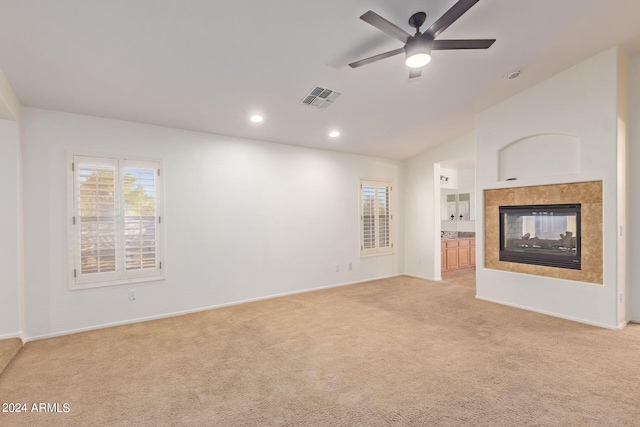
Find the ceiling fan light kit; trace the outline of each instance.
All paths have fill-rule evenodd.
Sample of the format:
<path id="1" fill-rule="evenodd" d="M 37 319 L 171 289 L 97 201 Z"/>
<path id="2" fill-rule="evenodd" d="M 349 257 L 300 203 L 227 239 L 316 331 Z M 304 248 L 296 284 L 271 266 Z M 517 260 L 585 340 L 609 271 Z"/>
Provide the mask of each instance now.
<path id="1" fill-rule="evenodd" d="M 411 68 L 419 68 L 428 64 L 431 60 L 431 49 L 429 40 L 415 39 L 411 39 L 407 44 L 405 48 L 406 56 L 406 65 Z"/>
<path id="2" fill-rule="evenodd" d="M 495 39 L 445 40 L 436 40 L 437 37 L 480 0 L 460 0 L 443 15 L 423 33 L 419 30 L 426 20 L 426 13 L 418 12 L 412 15 L 408 21 L 410 26 L 416 29 L 416 33 L 412 36 L 404 30 L 372 11 L 368 11 L 360 17 L 360 19 L 404 43 L 404 47 L 357 61 L 349 64 L 350 67 L 355 68 L 375 62 L 402 53 L 406 55 L 406 64 L 410 69 L 410 78 L 420 77 L 421 73 L 420 68 L 431 62 L 431 50 L 440 50 L 481 49 L 487 49 L 494 43 Z"/>

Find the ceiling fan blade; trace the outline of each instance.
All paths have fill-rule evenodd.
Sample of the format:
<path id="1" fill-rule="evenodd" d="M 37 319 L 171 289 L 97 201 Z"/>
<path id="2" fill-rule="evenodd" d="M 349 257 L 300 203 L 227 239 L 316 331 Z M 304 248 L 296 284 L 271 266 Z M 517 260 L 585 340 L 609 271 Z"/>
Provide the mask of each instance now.
<path id="1" fill-rule="evenodd" d="M 480 0 L 460 0 L 432 25 L 424 32 L 433 40 L 437 37 L 453 23 L 469 10 L 473 6 Z"/>
<path id="2" fill-rule="evenodd" d="M 389 57 L 397 55 L 405 52 L 405 47 L 397 49 L 384 53 L 380 54 L 364 59 L 348 64 L 351 68 L 355 68 L 375 62 Z"/>
<path id="3" fill-rule="evenodd" d="M 420 68 L 411 68 L 409 77 L 410 79 L 420 77 L 421 75 L 422 69 Z"/>
<path id="4" fill-rule="evenodd" d="M 359 17 L 364 21 L 391 36 L 397 39 L 406 44 L 409 39 L 411 35 L 394 24 L 383 18 L 379 15 L 372 11 L 369 11 Z"/>
<path id="5" fill-rule="evenodd" d="M 487 49 L 497 40 L 493 39 L 472 39 L 464 40 L 435 40 L 431 42 L 431 50 L 445 50 L 468 49 Z"/>

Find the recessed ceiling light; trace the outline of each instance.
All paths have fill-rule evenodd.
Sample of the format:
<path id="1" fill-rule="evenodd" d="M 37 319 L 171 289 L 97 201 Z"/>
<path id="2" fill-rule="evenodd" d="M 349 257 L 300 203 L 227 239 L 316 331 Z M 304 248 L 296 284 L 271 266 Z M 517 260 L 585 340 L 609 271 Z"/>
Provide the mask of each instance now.
<path id="1" fill-rule="evenodd" d="M 262 122 L 264 120 L 262 116 L 260 115 L 253 115 L 250 119 L 252 122 L 257 123 Z"/>
<path id="2" fill-rule="evenodd" d="M 333 131 L 329 133 L 329 136 L 332 138 L 336 138 L 336 137 L 340 136 L 340 132 L 336 131 Z"/>
<path id="3" fill-rule="evenodd" d="M 517 78 L 521 74 L 521 70 L 517 69 L 505 74 L 504 78 L 509 80 Z"/>

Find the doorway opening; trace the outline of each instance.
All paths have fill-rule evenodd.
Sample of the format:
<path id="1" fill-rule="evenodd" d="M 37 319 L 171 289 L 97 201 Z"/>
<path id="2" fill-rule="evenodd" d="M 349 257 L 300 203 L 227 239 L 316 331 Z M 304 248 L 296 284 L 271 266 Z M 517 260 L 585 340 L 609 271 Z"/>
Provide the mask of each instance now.
<path id="1" fill-rule="evenodd" d="M 462 158 L 434 164 L 434 170 L 437 171 L 435 178 L 435 194 L 439 195 L 435 204 L 435 218 L 436 236 L 440 236 L 440 270 L 442 280 L 447 283 L 475 288 L 476 245 L 475 240 L 476 227 L 475 222 L 476 205 L 475 200 L 475 158 Z"/>

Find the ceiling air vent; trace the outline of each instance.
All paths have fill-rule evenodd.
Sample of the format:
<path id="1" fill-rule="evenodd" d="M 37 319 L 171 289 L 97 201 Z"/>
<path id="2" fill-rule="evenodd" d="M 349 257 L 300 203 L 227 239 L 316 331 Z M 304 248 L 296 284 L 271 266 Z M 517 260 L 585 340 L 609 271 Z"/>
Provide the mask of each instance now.
<path id="1" fill-rule="evenodd" d="M 331 105 L 337 98 L 341 93 L 328 89 L 320 87 L 316 87 L 310 91 L 308 95 L 305 96 L 301 103 L 308 106 L 312 106 L 323 109 Z"/>

